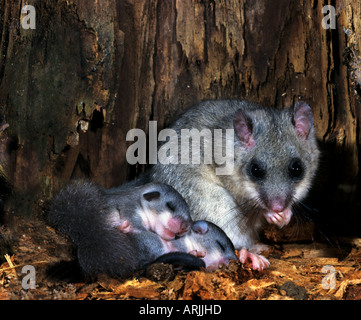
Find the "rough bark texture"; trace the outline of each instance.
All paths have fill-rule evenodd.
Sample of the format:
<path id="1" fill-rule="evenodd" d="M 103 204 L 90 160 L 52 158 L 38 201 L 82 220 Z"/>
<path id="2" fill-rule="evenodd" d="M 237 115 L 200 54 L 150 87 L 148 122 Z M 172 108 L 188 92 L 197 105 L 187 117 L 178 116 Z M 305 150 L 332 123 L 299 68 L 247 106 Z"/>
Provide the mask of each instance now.
<path id="1" fill-rule="evenodd" d="M 324 151 L 318 180 L 313 196 L 313 206 L 319 209 L 320 219 L 331 224 L 359 227 L 360 142 L 361 44 L 359 37 L 361 30 L 361 3 L 352 0 L 334 1 L 304 1 L 292 0 L 266 1 L 234 0 L 212 1 L 188 0 L 150 1 L 136 0 L 108 1 L 56 0 L 35 0 L 30 3 L 36 7 L 36 30 L 24 30 L 20 23 L 23 0 L 0 2 L 0 103 L 10 126 L 6 131 L 7 137 L 17 137 L 17 146 L 12 145 L 7 161 L 9 181 L 14 185 L 15 212 L 32 209 L 39 199 L 47 199 L 72 178 L 89 177 L 106 187 L 118 185 L 144 171 L 143 167 L 130 167 L 125 160 L 126 134 L 131 128 L 140 128 L 148 132 L 148 120 L 157 120 L 159 129 L 165 127 L 181 112 L 199 100 L 219 98 L 245 98 L 276 107 L 288 106 L 299 99 L 305 100 L 313 107 L 318 135 Z M 336 30 L 324 29 L 321 24 L 323 17 L 322 6 L 332 4 L 337 10 Z"/>

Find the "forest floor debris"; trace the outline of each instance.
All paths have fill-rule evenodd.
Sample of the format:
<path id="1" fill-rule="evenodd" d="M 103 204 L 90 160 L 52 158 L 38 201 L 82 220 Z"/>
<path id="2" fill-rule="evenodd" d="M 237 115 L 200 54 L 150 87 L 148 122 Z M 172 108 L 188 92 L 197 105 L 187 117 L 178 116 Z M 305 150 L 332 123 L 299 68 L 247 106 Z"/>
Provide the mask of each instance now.
<path id="1" fill-rule="evenodd" d="M 340 239 L 338 247 L 316 242 L 296 243 L 274 243 L 266 255 L 272 265 L 264 272 L 253 271 L 248 264 L 243 265 L 236 261 L 211 273 L 204 270 L 188 272 L 175 272 L 175 277 L 165 278 L 167 280 L 152 281 L 150 277 L 140 276 L 125 280 L 100 275 L 95 279 L 84 279 L 79 272 L 73 259 L 74 250 L 70 241 L 50 227 L 40 219 L 16 218 L 15 228 L 11 231 L 14 244 L 13 252 L 2 258 L 0 268 L 0 299 L 61 299 L 84 300 L 112 299 L 191 300 L 196 299 L 241 300 L 357 300 L 361 299 L 361 242 L 359 238 Z M 36 273 L 35 289 L 26 289 L 26 272 L 22 273 L 23 267 L 27 265 L 34 266 Z M 169 273 L 163 265 L 161 272 Z"/>

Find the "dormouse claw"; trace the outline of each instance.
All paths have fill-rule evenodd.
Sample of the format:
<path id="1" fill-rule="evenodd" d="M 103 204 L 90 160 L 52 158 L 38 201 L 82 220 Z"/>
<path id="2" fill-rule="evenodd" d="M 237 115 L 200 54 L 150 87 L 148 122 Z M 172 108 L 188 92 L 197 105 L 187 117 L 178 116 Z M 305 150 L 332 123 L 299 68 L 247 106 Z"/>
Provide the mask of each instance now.
<path id="1" fill-rule="evenodd" d="M 241 249 L 239 257 L 239 259 L 241 263 L 245 263 L 248 259 L 249 260 L 252 262 L 252 269 L 255 270 L 261 271 L 267 268 L 270 264 L 268 260 L 263 256 L 258 254 L 252 253 L 248 251 L 245 249 Z"/>
<path id="2" fill-rule="evenodd" d="M 190 254 L 200 258 L 204 258 L 206 256 L 206 252 L 202 251 L 193 250 L 189 252 L 188 253 Z"/>

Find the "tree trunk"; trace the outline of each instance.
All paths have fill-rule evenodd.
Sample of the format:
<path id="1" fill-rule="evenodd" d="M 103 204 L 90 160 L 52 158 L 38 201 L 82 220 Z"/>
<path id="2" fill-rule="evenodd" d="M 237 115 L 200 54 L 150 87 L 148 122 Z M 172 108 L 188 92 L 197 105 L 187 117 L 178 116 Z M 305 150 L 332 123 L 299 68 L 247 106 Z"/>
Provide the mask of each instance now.
<path id="1" fill-rule="evenodd" d="M 291 0 L 267 1 L 131 0 L 108 1 L 56 0 L 33 0 L 32 4 L 36 10 L 36 29 L 23 29 L 20 19 L 23 0 L 1 2 L 0 43 L 0 102 L 10 127 L 5 132 L 9 138 L 16 137 L 17 145 L 12 144 L 7 156 L 1 160 L 8 166 L 7 175 L 14 191 L 8 206 L 17 213 L 30 212 L 40 200 L 48 199 L 72 178 L 90 178 L 106 187 L 116 186 L 144 171 L 144 166 L 128 166 L 125 156 L 127 147 L 126 134 L 132 127 L 148 131 L 148 120 L 158 120 L 158 129 L 165 127 L 184 110 L 199 100 L 225 98 L 244 98 L 279 108 L 290 105 L 299 99 L 307 101 L 314 110 L 316 129 L 324 153 L 313 194 L 312 205 L 319 210 L 320 219 L 339 228 L 351 225 L 360 228 L 360 176 L 359 172 L 361 68 L 359 35 L 361 31 L 361 4 L 353 0 L 333 1 L 306 1 Z M 336 29 L 324 29 L 321 24 L 326 15 L 321 9 L 328 4 L 333 5 L 337 12 Z"/>

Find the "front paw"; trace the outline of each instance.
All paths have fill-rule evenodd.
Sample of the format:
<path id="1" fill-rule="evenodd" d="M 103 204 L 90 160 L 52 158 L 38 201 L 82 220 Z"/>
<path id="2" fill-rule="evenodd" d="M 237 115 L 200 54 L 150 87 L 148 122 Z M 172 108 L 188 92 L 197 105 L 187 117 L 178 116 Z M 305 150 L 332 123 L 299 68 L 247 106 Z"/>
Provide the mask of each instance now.
<path id="1" fill-rule="evenodd" d="M 289 209 L 285 209 L 284 211 L 280 212 L 274 212 L 272 211 L 268 212 L 264 215 L 266 220 L 268 223 L 277 225 L 280 229 L 289 223 L 292 216 L 292 211 Z"/>
<path id="2" fill-rule="evenodd" d="M 123 233 L 134 233 L 135 231 L 134 229 L 128 220 L 124 220 L 117 226 L 118 230 L 119 230 Z"/>
<path id="3" fill-rule="evenodd" d="M 195 249 L 190 251 L 189 250 L 188 254 L 201 258 L 204 258 L 206 256 L 206 252 L 204 251 L 199 251 Z"/>
<path id="4" fill-rule="evenodd" d="M 240 262 L 244 264 L 247 260 L 250 260 L 252 263 L 252 269 L 255 270 L 261 271 L 267 268 L 270 264 L 270 263 L 264 256 L 254 253 L 250 252 L 245 249 L 241 249 L 240 251 L 239 258 Z"/>

